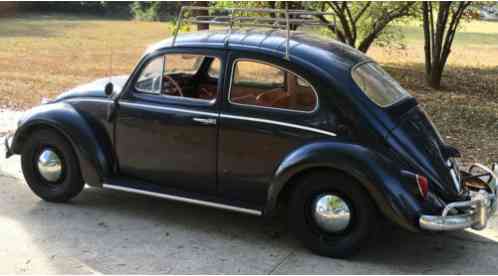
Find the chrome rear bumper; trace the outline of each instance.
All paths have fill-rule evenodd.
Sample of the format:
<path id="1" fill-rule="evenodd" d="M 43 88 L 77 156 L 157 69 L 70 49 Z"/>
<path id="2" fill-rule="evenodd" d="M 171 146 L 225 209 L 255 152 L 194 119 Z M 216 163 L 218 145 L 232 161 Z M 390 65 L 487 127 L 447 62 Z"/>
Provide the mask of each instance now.
<path id="1" fill-rule="evenodd" d="M 471 192 L 471 199 L 467 201 L 455 202 L 447 204 L 443 210 L 441 216 L 429 215 L 422 215 L 419 220 L 420 227 L 425 230 L 436 231 L 447 231 L 463 229 L 471 227 L 472 229 L 481 230 L 486 227 L 489 217 L 495 213 L 497 206 L 496 177 L 495 173 L 490 171 L 493 179 L 488 184 L 489 188 L 487 191 L 483 189 L 478 191 Z M 453 215 L 458 208 L 466 210 L 464 211 Z"/>

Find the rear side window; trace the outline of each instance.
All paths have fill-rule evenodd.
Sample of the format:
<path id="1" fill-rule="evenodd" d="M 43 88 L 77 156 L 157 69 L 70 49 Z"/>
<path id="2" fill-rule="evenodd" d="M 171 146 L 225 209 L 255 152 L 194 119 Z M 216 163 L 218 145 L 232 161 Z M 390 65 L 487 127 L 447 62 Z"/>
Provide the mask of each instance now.
<path id="1" fill-rule="evenodd" d="M 355 68 L 352 73 L 352 78 L 365 95 L 376 104 L 381 107 L 387 107 L 412 96 L 403 87 L 376 63 L 365 63 Z"/>
<path id="2" fill-rule="evenodd" d="M 261 107 L 282 109 L 305 112 L 312 112 L 317 106 L 318 102 L 317 95 L 311 84 L 299 76 L 280 67 L 273 65 L 256 61 L 240 60 L 235 63 L 233 70 L 229 99 L 231 103 Z"/>

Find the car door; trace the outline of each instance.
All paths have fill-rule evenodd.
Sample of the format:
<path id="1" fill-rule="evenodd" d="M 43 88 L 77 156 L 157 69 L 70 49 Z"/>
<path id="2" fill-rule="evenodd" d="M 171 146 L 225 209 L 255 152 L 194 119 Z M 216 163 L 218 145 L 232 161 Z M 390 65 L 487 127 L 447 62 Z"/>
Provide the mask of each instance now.
<path id="1" fill-rule="evenodd" d="M 210 73 L 216 62 L 219 67 L 224 56 L 224 51 L 184 51 L 180 52 L 170 52 L 155 54 L 146 60 L 133 78 L 127 92 L 119 101 L 116 128 L 116 151 L 121 175 L 151 182 L 166 188 L 172 188 L 182 191 L 208 194 L 216 192 L 217 180 L 217 139 L 219 114 L 218 110 L 220 90 L 222 79 L 219 74 Z"/>
<path id="2" fill-rule="evenodd" d="M 241 52 L 232 52 L 227 62 L 228 66 L 223 107 L 220 120 L 218 167 L 219 177 L 218 176 L 220 194 L 226 198 L 259 204 L 263 204 L 267 198 L 268 186 L 278 166 L 286 156 L 299 147 L 311 141 L 323 138 L 332 120 L 327 119 L 319 107 L 319 99 L 315 88 L 319 86 L 319 82 L 297 66 L 285 61 L 267 56 L 251 55 Z"/>

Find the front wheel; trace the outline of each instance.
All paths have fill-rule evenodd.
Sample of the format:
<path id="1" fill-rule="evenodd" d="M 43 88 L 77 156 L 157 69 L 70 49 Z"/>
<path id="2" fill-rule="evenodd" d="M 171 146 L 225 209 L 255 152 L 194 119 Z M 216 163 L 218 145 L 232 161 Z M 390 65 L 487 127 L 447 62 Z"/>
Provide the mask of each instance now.
<path id="1" fill-rule="evenodd" d="M 81 175 L 78 160 L 70 143 L 62 136 L 56 132 L 48 129 L 44 129 L 33 132 L 23 146 L 21 156 L 21 160 L 23 173 L 29 187 L 35 194 L 46 201 L 57 202 L 66 202 L 80 193 L 85 185 Z"/>
<path id="2" fill-rule="evenodd" d="M 330 257 L 341 258 L 349 257 L 368 241 L 369 236 L 377 229 L 377 213 L 375 205 L 357 181 L 341 173 L 315 172 L 300 178 L 291 196 L 288 216 L 291 231 L 311 250 L 317 254 Z"/>

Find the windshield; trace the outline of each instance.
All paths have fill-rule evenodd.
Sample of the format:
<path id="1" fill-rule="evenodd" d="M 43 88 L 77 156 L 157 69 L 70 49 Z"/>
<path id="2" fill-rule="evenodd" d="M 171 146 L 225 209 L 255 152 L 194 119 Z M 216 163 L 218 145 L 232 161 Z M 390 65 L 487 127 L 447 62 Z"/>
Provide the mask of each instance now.
<path id="1" fill-rule="evenodd" d="M 380 107 L 387 107 L 396 103 L 406 98 L 411 97 L 409 93 L 404 88 L 376 63 L 369 62 L 356 67 L 352 73 L 353 80 L 370 99 Z"/>

